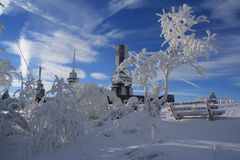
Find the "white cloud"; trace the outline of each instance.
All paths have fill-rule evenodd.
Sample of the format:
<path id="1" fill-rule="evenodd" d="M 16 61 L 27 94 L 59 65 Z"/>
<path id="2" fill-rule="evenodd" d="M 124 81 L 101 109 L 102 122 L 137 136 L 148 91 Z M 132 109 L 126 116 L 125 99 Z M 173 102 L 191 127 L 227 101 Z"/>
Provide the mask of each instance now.
<path id="1" fill-rule="evenodd" d="M 125 8 L 136 8 L 140 7 L 144 4 L 144 0 L 111 0 L 108 4 L 109 9 L 110 13 L 110 15 L 112 15 L 116 13 Z"/>
<path id="2" fill-rule="evenodd" d="M 72 34 L 66 32 L 60 31 L 56 31 L 52 33 L 44 35 L 40 33 L 34 32 L 25 32 L 28 37 L 22 36 L 19 41 L 19 45 L 25 58 L 27 62 L 31 67 L 35 67 L 41 64 L 45 67 L 44 64 L 49 63 L 59 65 L 58 68 L 60 68 L 60 65 L 64 65 L 72 63 L 73 50 L 76 49 L 76 62 L 80 62 L 89 63 L 96 61 L 96 57 L 98 53 L 93 49 L 90 45 L 80 38 Z M 21 64 L 19 69 L 23 74 L 25 78 L 28 71 L 25 62 L 18 49 L 16 43 L 12 42 L 1 42 L 8 47 L 8 52 L 18 54 L 21 58 Z M 34 63 L 35 66 L 30 65 Z"/>
<path id="3" fill-rule="evenodd" d="M 71 30 L 78 31 L 83 31 L 79 29 L 80 28 L 73 25 L 68 24 L 63 22 L 54 16 L 53 16 L 46 11 L 39 8 L 35 5 L 29 1 L 25 0 L 10 0 L 8 1 L 12 2 L 7 4 L 11 4 L 6 7 L 6 13 L 13 12 L 15 11 L 16 7 L 17 6 L 28 12 L 29 12 L 51 22 L 67 28 Z"/>
<path id="4" fill-rule="evenodd" d="M 73 70 L 71 69 L 73 68 L 65 66 L 58 64 L 50 62 L 43 62 L 41 65 L 43 66 L 42 75 L 42 79 L 46 81 L 51 81 L 55 79 L 55 75 L 59 77 L 61 77 L 65 78 L 69 77 L 69 73 Z M 75 71 L 77 74 L 78 78 L 83 79 L 87 78 L 86 77 L 86 73 L 83 70 L 79 69 L 75 69 Z M 34 76 L 35 77 L 37 78 L 38 76 L 38 68 L 37 68 L 33 70 Z"/>
<path id="5" fill-rule="evenodd" d="M 95 72 L 96 73 L 91 73 L 90 76 L 95 79 L 100 80 L 105 80 L 109 78 L 109 76 L 107 76 L 107 75 L 103 73 L 99 73 Z"/>
<path id="6" fill-rule="evenodd" d="M 238 77 L 240 73 L 239 69 L 240 63 L 240 36 L 235 36 L 227 36 L 219 37 L 219 44 L 218 42 L 219 49 L 218 47 L 219 54 L 215 57 L 218 57 L 208 61 L 202 62 L 201 65 L 205 68 L 206 72 L 209 77 L 209 78 L 220 77 L 224 77 L 224 79 L 226 79 L 230 81 L 235 81 L 236 77 Z"/>
<path id="7" fill-rule="evenodd" d="M 41 65 L 45 67 L 42 67 L 42 76 L 41 74 L 42 80 L 43 85 L 44 83 L 44 88 L 49 91 L 52 86 L 53 82 L 55 79 L 55 75 L 61 78 L 67 79 L 69 77 L 69 73 L 73 70 L 71 69 L 73 68 L 65 66 L 54 63 L 48 62 L 46 62 Z M 86 78 L 86 74 L 83 70 L 79 69 L 75 69 L 75 71 L 77 74 L 77 75 L 81 83 L 81 79 L 85 79 Z M 20 80 L 14 79 L 11 86 L 19 88 L 21 87 L 21 83 Z M 36 69 L 32 69 L 33 77 L 34 79 L 38 79 L 38 72 L 39 72 L 38 68 L 34 68 Z"/>
<path id="8" fill-rule="evenodd" d="M 195 68 L 193 68 L 189 66 L 187 65 L 189 64 L 184 64 L 174 70 L 170 75 L 170 80 L 176 80 L 187 81 L 191 81 L 201 79 L 204 77 L 198 75 L 194 69 Z"/>
<path id="9" fill-rule="evenodd" d="M 211 17 L 217 19 L 221 20 L 225 23 L 227 24 L 231 23 L 235 23 L 239 22 L 239 11 L 240 5 L 239 0 L 217 0 L 219 1 L 213 0 L 209 0 L 207 1 L 203 1 L 205 2 L 201 5 L 205 8 L 211 9 L 212 10 L 211 15 Z"/>
<path id="10" fill-rule="evenodd" d="M 205 76 L 198 75 L 195 70 L 195 69 L 191 67 L 186 64 L 182 65 L 171 73 L 170 78 L 172 80 L 181 80 L 189 84 L 198 88 L 199 86 L 196 84 L 191 82 L 191 81 L 202 80 L 208 78 L 220 77 L 224 76 L 225 78 L 228 77 L 231 79 L 233 77 L 237 74 L 239 74 L 238 67 L 235 66 L 240 66 L 240 55 L 237 53 L 233 54 L 223 55 L 219 56 L 220 58 L 216 58 L 203 61 L 199 62 L 202 67 L 203 67 L 205 72 Z"/>
<path id="11" fill-rule="evenodd" d="M 233 83 L 234 86 L 240 87 L 240 81 Z"/>
<path id="12" fill-rule="evenodd" d="M 28 73 L 28 68 L 26 64 L 27 63 L 28 65 L 31 58 L 31 54 L 33 51 L 32 52 L 31 42 L 27 40 L 22 36 L 18 41 L 18 46 L 16 42 L 17 41 L 12 42 L 8 41 L 4 41 L 0 43 L 4 45 L 7 47 L 5 50 L 11 53 L 16 54 L 20 56 L 20 64 L 19 69 L 22 73 L 25 78 L 29 72 Z M 24 59 L 21 54 L 21 52 L 24 56 Z M 20 50 L 18 47 L 19 44 Z"/>
<path id="13" fill-rule="evenodd" d="M 5 8 L 8 8 L 9 3 L 11 2 L 11 0 L 2 0 L 2 1 L 0 1 L 2 5 L 0 6 L 0 15 L 3 14 L 5 12 Z M 3 6 L 2 6 L 3 5 Z"/>
<path id="14" fill-rule="evenodd" d="M 235 82 L 236 77 L 240 74 L 239 70 L 240 62 L 240 36 L 233 36 L 229 35 L 231 36 L 218 36 L 217 38 L 218 54 L 211 56 L 210 56 L 209 60 L 199 61 L 200 64 L 204 69 L 206 77 L 200 76 L 198 75 L 194 69 L 186 64 L 181 66 L 175 70 L 171 74 L 170 79 L 175 80 L 194 81 L 198 80 L 202 80 L 206 78 L 209 78 L 224 77 L 224 79 Z"/>
<path id="15" fill-rule="evenodd" d="M 116 1 L 114 0 L 109 3 L 109 8 L 100 9 L 96 9 L 96 5 L 95 8 L 92 3 L 85 1 L 78 1 L 69 3 L 68 1 L 56 0 L 44 0 L 44 2 L 39 0 L 31 0 L 33 1 L 25 0 L 8 0 L 10 5 L 5 9 L 9 12 L 13 12 L 19 9 L 15 7 L 17 6 L 26 11 L 42 18 L 50 22 L 60 26 L 68 29 L 86 38 L 91 38 L 95 34 L 90 34 L 92 31 L 97 30 L 100 23 L 102 26 L 102 22 L 117 12 L 126 7 L 130 8 L 142 4 L 143 0 L 130 0 Z M 107 31 L 111 34 L 113 31 L 115 36 L 120 34 L 119 31 L 116 35 L 117 30 Z M 122 6 L 123 3 L 123 7 L 118 7 L 112 11 L 111 6 Z M 98 35 L 92 39 L 96 38 L 103 38 Z M 104 34 L 107 36 L 109 34 Z"/>
<path id="16" fill-rule="evenodd" d="M 179 96 L 183 97 L 181 96 L 188 97 L 197 97 L 200 95 L 191 91 L 187 92 L 171 92 L 170 90 L 169 94 L 171 94 L 175 96 L 178 96 L 181 97 Z"/>
<path id="17" fill-rule="evenodd" d="M 109 39 L 116 39 L 124 37 L 120 30 L 116 29 L 110 29 L 111 27 L 103 34 L 93 34 L 93 31 L 96 31 L 99 24 L 101 24 L 105 19 L 109 17 L 108 9 L 99 10 L 95 8 L 89 2 L 85 1 L 70 2 L 59 0 L 45 0 L 44 2 L 39 0 L 34 0 L 30 1 L 26 0 L 11 0 L 11 2 L 6 9 L 10 12 L 13 12 L 19 8 L 20 8 L 28 12 L 38 16 L 42 18 L 42 20 L 40 19 L 39 18 L 33 22 L 35 20 L 31 19 L 31 24 L 32 23 L 38 23 L 38 27 L 42 26 L 41 21 L 46 20 L 51 23 L 69 30 L 80 36 L 90 42 L 94 45 L 99 46 L 103 46 L 109 43 Z"/>
<path id="18" fill-rule="evenodd" d="M 237 76 L 233 78 L 232 81 L 233 82 L 232 85 L 238 87 L 240 87 L 240 76 Z"/>

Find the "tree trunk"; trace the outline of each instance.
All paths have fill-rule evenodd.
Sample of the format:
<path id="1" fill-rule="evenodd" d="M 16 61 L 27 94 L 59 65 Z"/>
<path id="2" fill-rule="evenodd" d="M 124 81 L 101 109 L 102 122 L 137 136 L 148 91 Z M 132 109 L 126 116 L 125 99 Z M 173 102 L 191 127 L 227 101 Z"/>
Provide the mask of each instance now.
<path id="1" fill-rule="evenodd" d="M 148 104 L 148 95 L 147 84 L 145 82 L 144 87 L 144 103 L 146 107 Z"/>
<path id="2" fill-rule="evenodd" d="M 167 70 L 164 74 L 164 95 L 163 102 L 166 103 L 168 94 L 168 86 L 169 74 Z"/>

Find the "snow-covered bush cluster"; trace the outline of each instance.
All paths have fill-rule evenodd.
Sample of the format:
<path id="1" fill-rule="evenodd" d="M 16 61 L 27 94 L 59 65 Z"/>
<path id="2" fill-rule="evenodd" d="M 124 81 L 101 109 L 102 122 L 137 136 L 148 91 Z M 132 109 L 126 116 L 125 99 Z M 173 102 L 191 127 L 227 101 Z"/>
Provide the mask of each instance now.
<path id="1" fill-rule="evenodd" d="M 46 92 L 46 97 L 38 103 L 34 99 L 35 92 L 33 81 L 29 81 L 25 83 L 25 87 L 22 93 L 20 93 L 19 100 L 13 101 L 13 99 L 8 98 L 2 101 L 1 102 L 1 108 L 5 110 L 7 114 L 1 110 L 0 123 L 1 137 L 14 135 L 14 128 L 17 126 L 21 128 L 23 132 L 31 137 L 30 148 L 27 152 L 31 154 L 33 153 L 45 151 L 50 151 L 69 145 L 77 145 L 82 139 L 88 126 L 88 122 L 105 117 L 109 117 L 113 116 L 115 110 L 120 108 L 121 104 L 121 100 L 113 93 L 105 88 L 94 85 L 85 85 L 77 84 L 72 86 L 64 82 L 64 78 L 56 78 L 50 90 Z M 13 110 L 13 106 L 19 106 L 15 108 L 21 109 L 21 113 L 17 110 Z M 20 107 L 22 103 L 25 107 Z M 24 103 L 19 102 L 22 100 Z M 109 104 L 110 101 L 113 104 Z"/>
<path id="2" fill-rule="evenodd" d="M 106 121 L 103 125 L 101 129 L 99 129 L 101 135 L 105 138 L 109 138 L 118 137 L 119 139 L 119 143 L 123 143 L 122 140 L 125 143 L 129 143 L 125 140 L 125 138 L 129 138 L 134 141 L 138 142 L 139 140 L 140 142 L 143 137 L 149 137 L 148 141 L 145 142 L 147 143 L 156 142 L 161 134 L 159 134 L 160 130 L 158 123 L 159 123 L 159 119 L 154 118 L 150 117 L 144 112 L 131 112 L 124 116 L 124 118 L 117 119 L 112 122 L 113 121 Z"/>
<path id="3" fill-rule="evenodd" d="M 17 90 L 14 94 L 15 96 L 18 92 L 19 93 L 19 97 L 18 98 L 21 104 L 22 109 L 23 108 L 26 107 L 30 107 L 34 102 L 35 101 L 35 97 L 37 93 L 35 87 L 36 89 L 36 81 L 30 79 L 24 82 L 22 82 L 23 87 L 22 91 L 21 89 Z"/>
<path id="4" fill-rule="evenodd" d="M 74 88 L 76 93 L 76 97 L 79 104 L 80 105 L 83 107 L 87 115 L 89 120 L 93 120 L 101 118 L 105 116 L 109 113 L 114 109 L 118 107 L 115 104 L 121 103 L 121 100 L 112 92 L 105 88 L 92 84 L 88 84 L 82 85 L 83 84 L 78 84 L 74 86 Z M 112 104 L 108 103 L 111 102 Z"/>
<path id="5" fill-rule="evenodd" d="M 16 126 L 18 127 L 18 131 L 20 129 L 22 130 L 29 131 L 28 123 L 21 113 L 20 113 L 17 111 L 20 107 L 19 101 L 17 99 L 13 98 L 9 98 L 7 99 L 3 99 L 5 100 L 0 99 L 0 139 L 6 137 L 4 136 L 8 136 L 16 134 L 18 132 Z"/>
<path id="6" fill-rule="evenodd" d="M 16 112 L 16 109 L 19 109 L 19 104 L 17 99 L 11 98 L 10 97 L 8 91 L 9 87 L 10 87 L 14 77 L 19 77 L 19 75 L 11 64 L 10 61 L 6 60 L 0 59 L 0 91 L 1 95 L 0 104 L 0 139 L 4 136 L 14 134 L 16 131 L 14 127 L 14 125 L 19 125 L 20 127 L 24 127 L 26 122 L 20 113 Z"/>
<path id="7" fill-rule="evenodd" d="M 78 144 L 82 138 L 85 132 L 86 128 L 86 123 L 87 121 L 85 113 L 81 105 L 78 104 L 75 92 L 74 93 L 73 88 L 64 82 L 62 78 L 60 80 L 57 76 L 51 90 L 50 89 L 49 94 L 53 95 L 53 97 L 45 102 L 35 103 L 31 111 L 30 117 L 28 117 L 30 127 L 33 138 L 33 142 L 31 147 L 33 152 L 49 151 L 71 144 Z"/>

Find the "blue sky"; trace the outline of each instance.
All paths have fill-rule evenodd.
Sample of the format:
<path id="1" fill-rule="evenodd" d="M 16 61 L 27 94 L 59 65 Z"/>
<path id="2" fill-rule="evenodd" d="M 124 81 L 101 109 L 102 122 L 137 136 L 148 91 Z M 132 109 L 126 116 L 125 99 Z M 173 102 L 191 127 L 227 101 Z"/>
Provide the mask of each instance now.
<path id="1" fill-rule="evenodd" d="M 0 0 L 5 6 L 5 11 L 0 15 L 0 20 L 6 28 L 0 38 L 1 47 L 5 48 L 5 52 L 0 54 L 0 58 L 10 59 L 16 69 L 22 71 L 25 77 L 28 72 L 16 44 L 15 39 L 17 39 L 34 77 L 37 78 L 37 70 L 40 65 L 44 68 L 42 72 L 45 86 L 49 87 L 54 78 L 55 73 L 60 77 L 67 78 L 72 66 L 72 57 L 75 48 L 76 50 L 76 70 L 80 79 L 80 83 L 93 83 L 109 88 L 111 84 L 111 76 L 115 69 L 115 45 L 122 43 L 127 44 L 129 50 L 139 51 L 143 48 L 147 48 L 148 51 L 157 51 L 161 49 L 161 45 L 164 40 L 160 35 L 161 30 L 156 13 L 162 13 L 162 8 L 169 12 L 172 6 L 178 7 L 185 3 L 192 7 L 195 15 L 206 15 L 211 23 L 205 23 L 195 27 L 201 36 L 205 35 L 205 29 L 217 33 L 216 42 L 218 53 L 210 55 L 209 59 L 201 59 L 201 64 L 205 69 L 205 77 L 198 76 L 193 68 L 183 65 L 171 74 L 171 79 L 169 84 L 170 92 L 175 95 L 176 100 L 193 100 L 199 97 L 208 97 L 213 89 L 217 96 L 226 98 L 231 97 L 240 101 L 239 91 L 240 87 L 240 6 L 239 0 L 201 0 L 197 1 L 187 0 L 94 0 L 43 0 Z M 141 88 L 134 88 L 136 94 L 143 94 Z M 16 80 L 12 85 L 15 87 L 20 85 Z"/>

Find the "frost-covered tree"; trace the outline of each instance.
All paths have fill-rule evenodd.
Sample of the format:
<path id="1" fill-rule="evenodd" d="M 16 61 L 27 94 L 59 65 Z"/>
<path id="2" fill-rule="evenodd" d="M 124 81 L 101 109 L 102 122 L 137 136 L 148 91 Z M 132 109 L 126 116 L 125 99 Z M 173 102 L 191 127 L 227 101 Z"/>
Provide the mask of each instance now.
<path id="1" fill-rule="evenodd" d="M 187 63 L 192 67 L 194 67 L 199 74 L 203 74 L 203 70 L 198 62 L 197 57 L 202 56 L 207 56 L 211 51 L 215 51 L 215 48 L 213 42 L 215 39 L 216 34 L 211 34 L 211 32 L 207 30 L 207 37 L 197 38 L 196 33 L 197 33 L 193 28 L 194 25 L 204 22 L 208 22 L 207 17 L 203 16 L 196 17 L 193 13 L 192 8 L 185 4 L 181 7 L 179 7 L 178 12 L 175 7 L 172 7 L 172 12 L 165 13 L 164 9 L 162 14 L 157 13 L 160 18 L 158 22 L 160 22 L 162 28 L 162 32 L 161 34 L 165 39 L 162 45 L 168 44 L 168 48 L 164 51 L 157 52 L 154 56 L 157 60 L 156 66 L 163 72 L 165 84 L 164 86 L 165 94 L 164 93 L 165 101 L 168 93 L 168 82 L 170 73 L 176 68 L 182 64 Z"/>
<path id="2" fill-rule="evenodd" d="M 172 71 L 184 63 L 188 63 L 190 66 L 194 67 L 199 74 L 203 74 L 203 70 L 198 62 L 197 58 L 200 56 L 207 56 L 211 51 L 215 51 L 215 46 L 214 48 L 213 42 L 215 39 L 215 34 L 211 34 L 211 31 L 206 31 L 208 35 L 199 39 L 200 35 L 196 36 L 196 31 L 192 29 L 194 25 L 204 22 L 208 22 L 207 17 L 203 16 L 196 17 L 193 14 L 192 8 L 185 4 L 177 10 L 175 7 L 172 7 L 172 11 L 167 13 L 163 9 L 163 14 L 156 13 L 160 17 L 159 21 L 162 29 L 161 37 L 166 38 L 162 45 L 162 48 L 165 44 L 167 49 L 156 52 L 146 52 L 146 49 L 138 53 L 130 54 L 129 58 L 122 63 L 121 67 L 135 66 L 134 71 L 133 69 L 132 74 L 134 80 L 137 76 L 141 81 L 138 81 L 144 85 L 145 85 L 148 80 L 156 76 L 156 70 L 160 70 L 162 72 L 164 79 L 164 97 L 157 103 L 161 104 L 166 101 L 168 93 L 168 86 L 169 76 Z M 142 55 L 146 55 L 143 59 Z M 157 91 L 160 92 L 159 88 Z"/>
<path id="3" fill-rule="evenodd" d="M 144 99 L 146 106 L 149 102 L 148 87 L 148 81 L 153 78 L 157 76 L 156 70 L 152 69 L 154 68 L 154 63 L 152 63 L 153 59 L 152 61 L 151 53 L 148 53 L 146 49 L 144 47 L 141 52 L 137 53 L 134 51 L 129 52 L 129 58 L 128 58 L 118 67 L 122 69 L 127 68 L 130 66 L 134 67 L 135 69 L 132 71 L 131 72 L 133 83 L 138 84 L 142 84 L 144 87 Z"/>

